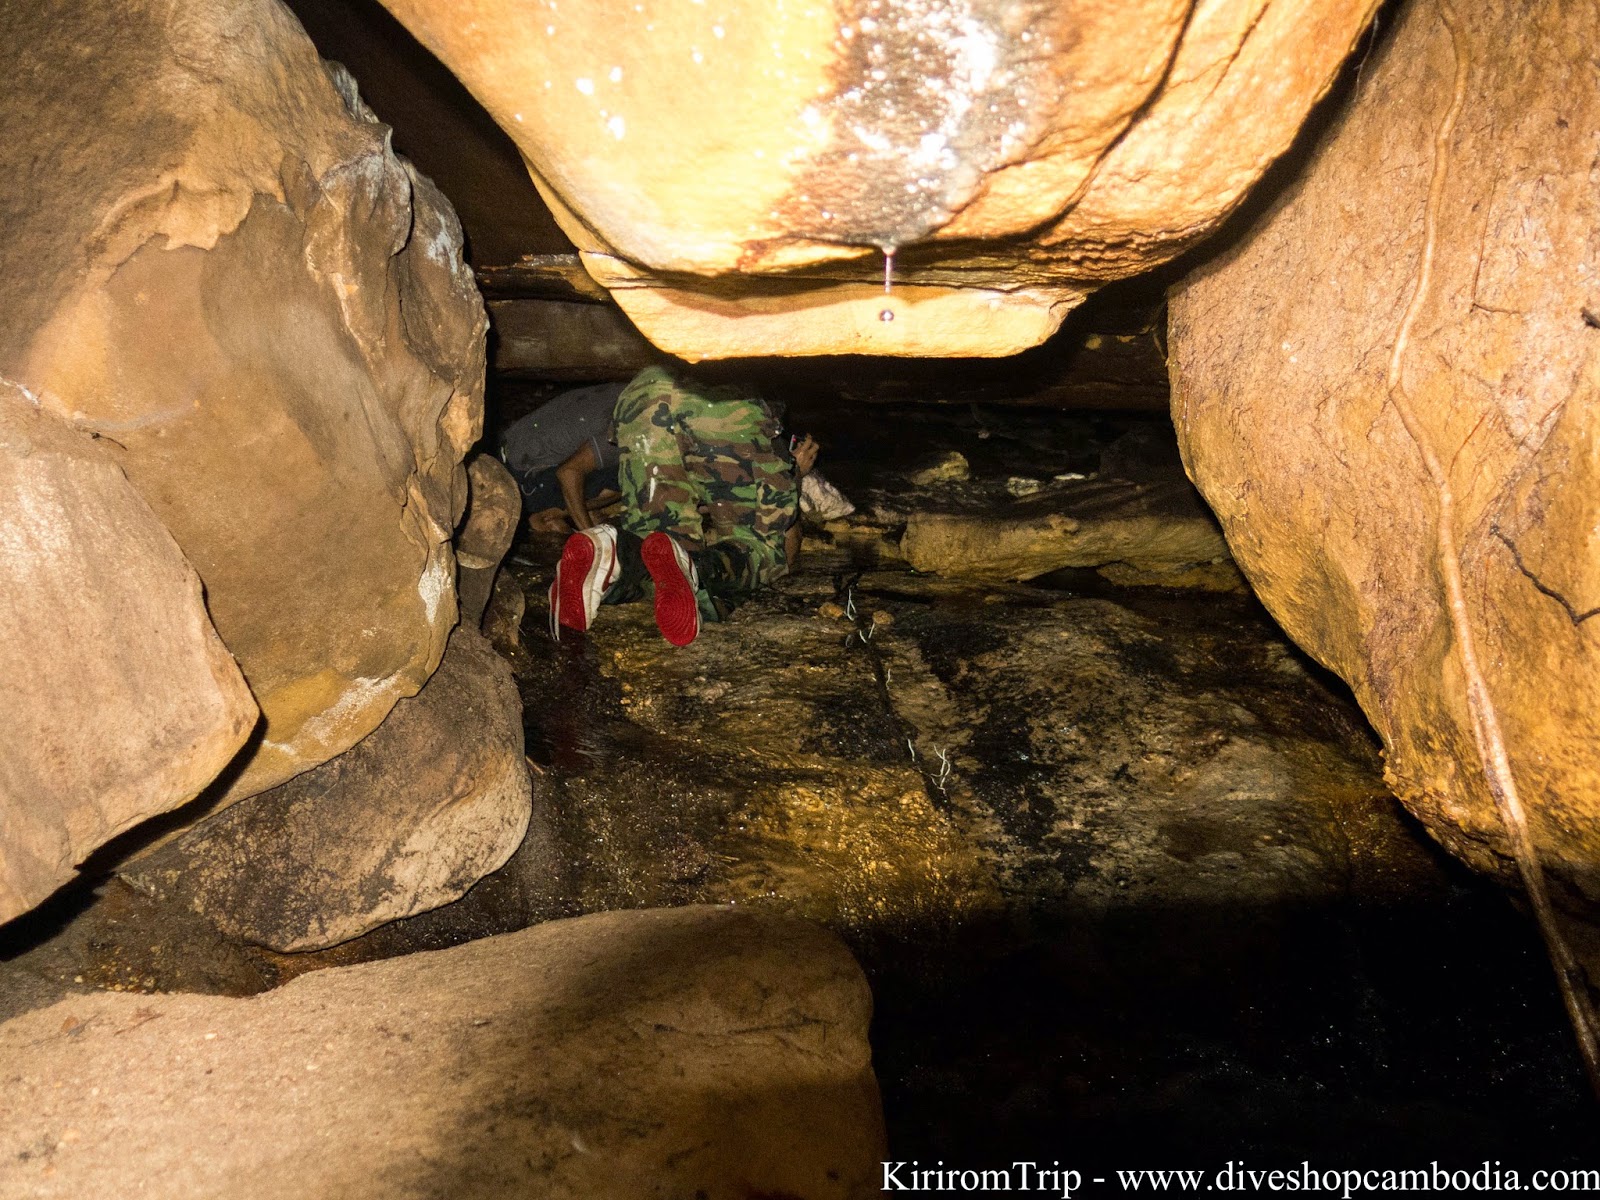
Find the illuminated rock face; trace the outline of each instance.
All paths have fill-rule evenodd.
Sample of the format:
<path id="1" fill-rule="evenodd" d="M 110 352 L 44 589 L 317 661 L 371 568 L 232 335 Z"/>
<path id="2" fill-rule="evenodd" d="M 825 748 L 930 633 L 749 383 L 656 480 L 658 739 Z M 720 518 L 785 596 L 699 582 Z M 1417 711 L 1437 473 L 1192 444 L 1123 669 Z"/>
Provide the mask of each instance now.
<path id="1" fill-rule="evenodd" d="M 0 1053 L 8 1067 L 8 1118 L 0 1127 L 7 1196 L 64 1197 L 119 1195 L 149 1181 L 168 1200 L 239 1196 L 271 1200 L 349 1196 L 536 1196 L 550 1200 L 659 1196 L 855 1198 L 875 1194 L 887 1147 L 867 1035 L 873 995 L 843 942 L 816 927 L 775 913 L 703 906 L 582 916 L 427 953 L 305 975 L 259 997 L 94 993 L 0 1023 Z M 75 1152 L 45 1155 L 33 1149 L 62 1129 Z"/>
<path id="2" fill-rule="evenodd" d="M 1174 413 L 1191 473 L 1223 523 L 1236 558 L 1264 601 L 1295 638 L 1348 680 L 1386 744 L 1390 784 L 1436 836 L 1480 869 L 1504 870 L 1509 849 L 1487 780 L 1509 781 L 1529 811 L 1537 854 L 1575 897 L 1600 902 L 1600 619 L 1600 196 L 1595 187 L 1600 118 L 1591 51 L 1600 35 L 1595 6 L 1550 2 L 1458 4 L 1454 39 L 1438 3 L 1413 3 L 1309 169 L 1248 236 L 1178 288 L 1172 306 Z"/>
<path id="3" fill-rule="evenodd" d="M 1366 24 L 1375 0 L 1062 0 L 1049 4 L 1004 0 L 586 0 L 384 0 L 389 8 L 462 79 L 522 149 L 541 190 L 594 274 L 657 345 L 689 358 L 768 354 L 1003 355 L 1044 340 L 1088 290 L 1167 260 L 1213 228 L 1291 140 Z M 883 294 L 884 252 L 896 253 L 897 288 Z"/>
<path id="4" fill-rule="evenodd" d="M 176 6 L 151 0 L 48 2 L 0 8 L 0 40 L 17 51 L 0 91 L 7 168 L 0 183 L 0 270 L 10 289 L 0 321 L 0 373 L 35 410 L 84 444 L 60 462 L 82 477 L 81 503 L 118 483 L 148 509 L 128 518 L 171 534 L 164 577 L 205 631 L 181 631 L 194 670 L 214 692 L 204 745 L 185 768 L 110 819 L 84 822 L 74 854 L 143 817 L 186 801 L 217 772 L 261 715 L 256 735 L 231 765 L 224 800 L 257 793 L 337 755 L 373 730 L 399 698 L 416 692 L 439 661 L 456 614 L 451 533 L 466 497 L 461 457 L 479 434 L 485 322 L 447 202 L 400 159 L 341 71 L 325 69 L 302 30 L 275 0 L 201 0 Z M 112 646 L 168 636 L 140 620 L 138 608 L 110 606 L 98 635 Z M 208 663 L 211 624 L 248 684 Z M 9 646 L 13 669 L 50 650 L 44 642 Z M 176 687 L 169 671 L 128 678 L 129 689 Z M 93 809 L 101 794 L 87 785 L 64 802 Z M 205 592 L 184 597 L 183 574 L 191 565 Z M 29 761 L 45 751 L 21 743 L 7 750 Z M 124 567 L 112 551 L 102 569 Z M 93 698 L 115 706 L 115 690 Z"/>
<path id="5" fill-rule="evenodd" d="M 196 575 L 150 508 L 95 441 L 36 408 L 26 392 L 0 381 L 0 678 L 0 922 L 29 909 L 70 878 L 77 864 L 95 847 L 154 813 L 164 812 L 193 798 L 239 750 L 257 721 L 257 709 L 236 666 L 211 627 Z"/>

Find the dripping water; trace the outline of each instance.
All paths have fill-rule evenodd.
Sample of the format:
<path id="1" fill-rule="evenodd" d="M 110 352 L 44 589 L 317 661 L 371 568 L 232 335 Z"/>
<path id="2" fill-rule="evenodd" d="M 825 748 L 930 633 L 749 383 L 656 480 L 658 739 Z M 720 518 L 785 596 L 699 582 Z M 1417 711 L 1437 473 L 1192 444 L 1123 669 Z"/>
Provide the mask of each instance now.
<path id="1" fill-rule="evenodd" d="M 883 253 L 884 269 L 884 292 L 886 296 L 892 295 L 893 273 L 893 263 L 897 247 L 892 244 L 884 244 L 881 248 Z M 880 321 L 889 322 L 894 320 L 895 315 L 893 309 L 885 307 L 879 314 Z"/>

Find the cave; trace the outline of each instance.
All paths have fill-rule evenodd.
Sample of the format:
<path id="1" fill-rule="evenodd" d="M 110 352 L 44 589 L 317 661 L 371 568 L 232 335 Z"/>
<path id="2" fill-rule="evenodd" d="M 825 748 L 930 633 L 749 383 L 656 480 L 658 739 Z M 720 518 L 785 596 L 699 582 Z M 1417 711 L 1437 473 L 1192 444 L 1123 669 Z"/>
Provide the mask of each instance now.
<path id="1" fill-rule="evenodd" d="M 470 0 L 44 0 L 0 9 L 13 69 L 0 91 L 7 160 L 0 266 L 12 289 L 0 340 L 0 1058 L 0 1196 L 462 1196 L 820 1198 L 895 1192 L 1592 1190 L 1600 944 L 1595 735 L 1600 356 L 1600 10 L 1555 0 L 1126 0 Z M 759 412 L 759 434 L 678 454 L 696 536 L 663 533 L 634 420 L 686 435 L 679 397 Z M 603 396 L 602 427 L 524 472 L 513 439 L 578 395 Z M 718 592 L 727 509 L 758 526 L 754 581 Z M 589 501 L 555 482 L 588 445 Z"/>

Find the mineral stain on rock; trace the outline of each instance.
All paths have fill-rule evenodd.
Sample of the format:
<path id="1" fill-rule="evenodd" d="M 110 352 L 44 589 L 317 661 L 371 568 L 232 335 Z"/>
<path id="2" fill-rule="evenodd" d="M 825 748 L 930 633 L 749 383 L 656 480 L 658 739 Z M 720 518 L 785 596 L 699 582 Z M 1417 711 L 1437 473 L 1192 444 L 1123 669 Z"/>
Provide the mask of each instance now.
<path id="1" fill-rule="evenodd" d="M 1013 161 L 1041 135 L 1038 115 L 1054 97 L 1047 61 L 1051 46 L 1036 6 L 986 0 L 917 0 L 913 3 L 858 0 L 841 7 L 832 95 L 801 112 L 805 124 L 827 127 L 826 148 L 814 153 L 790 195 L 778 204 L 786 229 L 820 240 L 879 246 L 890 256 L 897 246 L 919 242 L 944 224 L 973 194 L 985 173 Z"/>

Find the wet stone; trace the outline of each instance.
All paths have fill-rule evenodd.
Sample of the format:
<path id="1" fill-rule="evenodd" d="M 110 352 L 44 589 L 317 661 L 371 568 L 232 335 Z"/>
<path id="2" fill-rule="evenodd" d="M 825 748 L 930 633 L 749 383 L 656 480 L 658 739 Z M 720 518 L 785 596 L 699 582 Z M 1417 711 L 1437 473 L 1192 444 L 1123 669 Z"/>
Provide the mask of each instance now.
<path id="1" fill-rule="evenodd" d="M 869 474 L 843 468 L 840 481 L 858 508 L 851 515 L 824 523 L 813 534 L 815 541 L 847 553 L 856 563 L 898 564 L 949 578 L 989 582 L 1034 580 L 1063 569 L 1093 569 L 1118 586 L 1190 587 L 1213 591 L 1247 591 L 1215 520 L 1184 475 L 1170 426 L 1156 421 L 1056 418 L 1053 425 L 1019 409 L 970 405 L 967 410 L 909 414 L 891 407 L 874 430 L 860 429 L 832 414 L 822 417 L 823 437 L 869 455 L 875 466 Z M 919 431 L 914 450 L 884 442 L 885 437 L 902 437 L 909 422 Z M 815 418 L 796 414 L 797 423 Z"/>
<path id="2" fill-rule="evenodd" d="M 820 616 L 811 591 L 846 575 L 821 562 L 677 651 L 656 634 L 648 605 L 603 609 L 588 641 L 531 648 L 556 660 L 546 669 L 584 689 L 580 704 L 563 691 L 529 687 L 530 751 L 552 767 L 562 840 L 581 867 L 575 900 L 583 908 L 714 900 L 778 904 L 868 939 L 909 922 L 945 926 L 1041 905 L 1092 915 L 1187 904 L 1265 909 L 1340 898 L 1413 866 L 1426 876 L 1432 866 L 1388 807 L 1374 750 L 1355 713 L 1242 601 L 1199 617 L 1124 598 L 1084 597 L 1015 584 L 998 592 L 899 570 L 856 574 L 830 602 L 842 615 Z M 689 843 L 704 866 L 691 876 L 667 869 Z"/>
<path id="3" fill-rule="evenodd" d="M 1258 1155 L 1395 1154 L 1547 1155 L 1586 1144 L 1589 1116 L 1580 1072 L 1537 938 L 1498 890 L 1443 860 L 1385 791 L 1377 747 L 1348 693 L 1300 654 L 1246 594 L 1115 584 L 1104 569 L 1067 568 L 1025 584 L 918 574 L 896 555 L 814 531 L 800 569 L 680 650 L 659 638 L 648 604 L 602 608 L 591 634 L 550 641 L 543 606 L 560 541 L 519 543 L 501 576 L 528 604 L 521 637 L 504 643 L 522 695 L 536 800 L 527 838 L 508 862 L 452 905 L 391 923 L 326 952 L 279 955 L 217 940 L 122 889 L 0 969 L 0 998 L 28 982 L 31 1008 L 73 976 L 142 989 L 251 990 L 323 967 L 447 946 L 567 915 L 708 902 L 812 919 L 841 935 L 867 971 L 874 993 L 873 1054 L 895 1156 L 1009 1162 L 1070 1141 L 1131 1162 L 1215 1158 L 1218 1146 Z M 1118 432 L 1062 419 L 1048 443 L 1031 421 L 972 411 L 924 419 L 916 452 L 882 452 L 881 495 L 895 494 L 899 474 L 961 450 L 975 486 L 1098 471 Z M 874 502 L 859 463 L 884 447 L 840 424 L 825 430 L 830 475 L 857 501 Z M 1175 485 L 1158 447 L 1127 441 L 1110 457 L 1136 484 Z M 895 530 L 871 535 L 892 551 Z"/>

